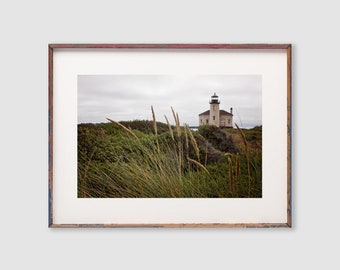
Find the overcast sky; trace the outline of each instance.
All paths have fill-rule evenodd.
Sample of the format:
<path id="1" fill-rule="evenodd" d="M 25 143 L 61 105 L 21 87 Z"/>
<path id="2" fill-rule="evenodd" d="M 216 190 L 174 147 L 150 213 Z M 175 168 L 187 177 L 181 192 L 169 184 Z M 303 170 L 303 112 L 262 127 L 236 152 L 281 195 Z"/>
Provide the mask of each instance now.
<path id="1" fill-rule="evenodd" d="M 107 122 L 106 117 L 116 121 L 129 120 L 152 120 L 151 104 L 154 108 L 157 121 L 165 122 L 164 114 L 173 123 L 171 107 L 179 114 L 181 124 L 186 123 L 192 126 L 198 126 L 198 114 L 210 109 L 209 102 L 211 97 L 215 92 L 220 98 L 220 108 L 229 112 L 231 107 L 233 108 L 234 120 L 239 126 L 247 128 L 262 124 L 262 75 L 185 75 L 181 76 L 175 75 L 78 75 L 78 123 L 96 123 Z"/>

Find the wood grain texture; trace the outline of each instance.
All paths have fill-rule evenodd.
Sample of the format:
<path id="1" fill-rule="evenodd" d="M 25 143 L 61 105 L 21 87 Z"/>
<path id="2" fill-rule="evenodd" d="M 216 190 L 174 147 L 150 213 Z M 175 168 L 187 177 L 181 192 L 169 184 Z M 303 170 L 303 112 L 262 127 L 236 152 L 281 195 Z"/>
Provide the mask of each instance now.
<path id="1" fill-rule="evenodd" d="M 287 49 L 291 44 L 49 44 L 50 48 L 55 49 L 62 49 L 91 48 L 124 49 L 184 49 L 253 49 L 251 50 L 258 49 Z"/>
<path id="2" fill-rule="evenodd" d="M 49 166 L 48 173 L 48 178 L 49 180 L 48 187 L 49 204 L 48 223 L 50 227 L 53 223 L 53 49 L 50 45 L 48 48 L 48 112 L 49 116 L 48 129 L 49 142 L 48 153 L 48 162 Z"/>
<path id="3" fill-rule="evenodd" d="M 292 198 L 291 191 L 292 187 L 291 182 L 292 178 L 291 165 L 292 155 L 291 151 L 292 143 L 291 145 L 292 120 L 291 116 L 292 110 L 292 104 L 291 106 L 292 98 L 292 47 L 290 44 L 287 48 L 287 224 L 290 228 L 292 225 L 292 223 L 291 219 L 292 215 L 291 210 L 291 196 Z"/>
<path id="4" fill-rule="evenodd" d="M 48 220 L 48 226 L 51 228 L 131 228 L 138 228 L 142 227 L 153 228 L 277 228 L 292 227 L 291 196 L 292 183 L 291 166 L 291 124 L 292 80 L 292 44 L 49 44 L 48 49 L 48 107 L 49 119 L 48 123 L 49 131 L 49 147 L 48 159 L 49 164 L 48 175 L 48 203 L 49 207 Z M 196 223 L 142 224 L 54 224 L 53 215 L 53 54 L 55 49 L 211 49 L 234 50 L 285 50 L 287 55 L 287 222 L 285 223 Z"/>
<path id="5" fill-rule="evenodd" d="M 288 223 L 180 223 L 158 224 L 149 224 L 144 224 L 53 224 L 49 227 L 54 228 L 139 228 L 143 227 L 150 228 L 281 228 L 290 227 Z"/>

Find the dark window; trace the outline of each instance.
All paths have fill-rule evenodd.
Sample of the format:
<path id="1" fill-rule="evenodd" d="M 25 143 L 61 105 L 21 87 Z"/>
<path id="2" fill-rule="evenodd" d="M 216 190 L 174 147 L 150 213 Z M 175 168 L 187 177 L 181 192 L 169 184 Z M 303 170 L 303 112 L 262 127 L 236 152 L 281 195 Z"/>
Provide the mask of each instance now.
<path id="1" fill-rule="evenodd" d="M 213 116 L 213 120 L 215 120 L 215 116 Z"/>
<path id="2" fill-rule="evenodd" d="M 208 119 L 206 119 L 206 124 L 208 124 Z"/>
<path id="3" fill-rule="evenodd" d="M 230 124 L 230 119 L 228 119 L 228 124 Z"/>

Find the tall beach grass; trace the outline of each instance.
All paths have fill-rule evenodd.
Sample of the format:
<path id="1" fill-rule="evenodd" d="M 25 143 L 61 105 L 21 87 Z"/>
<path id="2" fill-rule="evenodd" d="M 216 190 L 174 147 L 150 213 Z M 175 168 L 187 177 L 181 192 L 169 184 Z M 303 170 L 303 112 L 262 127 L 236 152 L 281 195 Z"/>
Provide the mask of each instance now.
<path id="1" fill-rule="evenodd" d="M 166 115 L 165 117 L 169 132 L 159 134 L 157 128 L 156 115 L 151 105 L 153 128 L 153 134 L 146 134 L 132 130 L 118 122 L 108 119 L 111 125 L 115 126 L 115 134 L 103 136 L 102 141 L 97 141 L 96 136 L 90 139 L 95 141 L 89 151 L 84 151 L 79 147 L 78 152 L 78 197 L 91 198 L 203 198 L 262 197 L 261 174 L 254 174 L 251 165 L 254 157 L 247 147 L 247 142 L 244 136 L 244 150 L 239 153 L 227 153 L 221 162 L 209 163 L 207 146 L 200 146 L 197 140 L 198 132 L 194 133 L 187 125 L 181 126 L 178 114 L 171 108 L 175 126 L 171 125 Z M 86 140 L 91 130 L 78 140 Z M 259 169 L 262 163 L 257 162 L 255 169 Z M 77 142 L 86 145 L 83 141 Z"/>

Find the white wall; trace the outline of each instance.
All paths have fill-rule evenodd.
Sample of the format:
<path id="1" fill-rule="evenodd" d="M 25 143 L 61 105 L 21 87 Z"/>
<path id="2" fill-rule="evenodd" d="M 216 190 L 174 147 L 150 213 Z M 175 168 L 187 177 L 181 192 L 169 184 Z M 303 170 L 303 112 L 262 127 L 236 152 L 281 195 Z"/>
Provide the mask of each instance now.
<path id="1" fill-rule="evenodd" d="M 101 1 L 32 1 L 2 1 L 0 5 L 0 111 L 1 130 L 0 135 L 0 177 L 1 181 L 0 198 L 1 228 L 0 233 L 1 269 L 72 269 L 121 269 L 339 269 L 338 246 L 340 238 L 339 221 L 340 189 L 339 164 L 339 92 L 339 30 L 340 20 L 337 1 L 206 1 Z M 47 113 L 47 43 L 81 43 L 293 43 L 293 229 L 47 229 L 47 223 L 47 172 L 48 168 L 47 151 L 48 138 Z"/>

